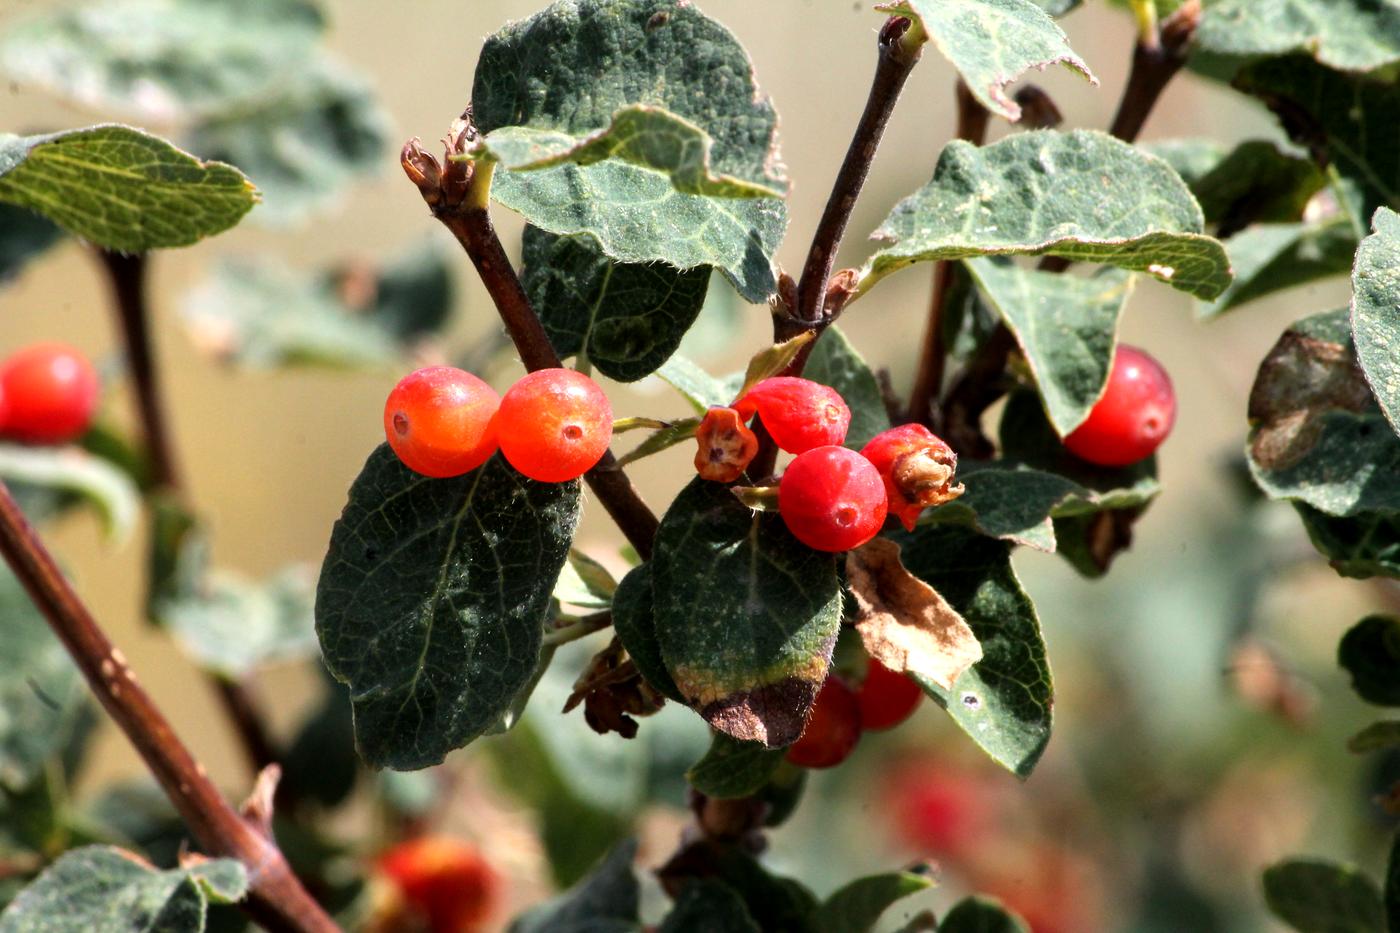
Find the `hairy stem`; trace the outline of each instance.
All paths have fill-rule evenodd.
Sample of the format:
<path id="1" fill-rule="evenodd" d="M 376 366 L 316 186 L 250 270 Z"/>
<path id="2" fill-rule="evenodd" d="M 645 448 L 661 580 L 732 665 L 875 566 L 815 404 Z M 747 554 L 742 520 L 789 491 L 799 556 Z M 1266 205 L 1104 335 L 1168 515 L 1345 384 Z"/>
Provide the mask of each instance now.
<path id="1" fill-rule="evenodd" d="M 252 917 L 265 928 L 280 931 L 336 931 L 338 927 L 299 883 L 273 839 L 237 812 L 223 797 L 136 678 L 122 653 L 107 638 L 60 570 L 34 530 L 29 525 L 4 483 L 0 483 L 0 552 L 71 655 L 104 708 L 130 740 L 206 854 L 236 858 L 247 868 L 251 891 L 245 905 Z"/>

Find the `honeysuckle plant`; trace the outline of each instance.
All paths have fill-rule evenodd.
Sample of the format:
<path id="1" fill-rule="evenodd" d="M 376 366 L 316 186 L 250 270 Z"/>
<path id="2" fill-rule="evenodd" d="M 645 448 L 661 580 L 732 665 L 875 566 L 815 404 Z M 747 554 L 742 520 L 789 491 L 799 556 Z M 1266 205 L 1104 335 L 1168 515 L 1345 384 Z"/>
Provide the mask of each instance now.
<path id="1" fill-rule="evenodd" d="M 812 931 L 1041 929 L 995 898 L 972 896 L 936 914 L 914 897 L 937 881 L 932 865 L 894 865 L 821 896 L 763 862 L 765 842 L 800 806 L 809 769 L 839 767 L 866 732 L 896 728 L 926 696 L 997 766 L 1026 779 L 1052 740 L 1053 680 L 1037 608 L 1012 567 L 1017 548 L 1060 554 L 1090 585 L 1107 572 L 1160 490 L 1154 453 L 1177 417 L 1171 382 L 1149 351 L 1118 344 L 1118 324 L 1136 288 L 1172 291 L 1204 320 L 1296 285 L 1351 275 L 1349 308 L 1307 308 L 1262 361 L 1240 428 L 1248 473 L 1263 496 L 1292 504 L 1318 553 L 1346 578 L 1400 578 L 1400 149 L 1400 6 L 1393 0 L 1134 0 L 1077 17 L 1132 16 L 1131 68 L 1109 127 L 1066 127 L 1033 73 L 1059 67 L 1099 84 L 1058 21 L 1078 0 L 891 0 L 871 10 L 873 75 L 864 112 L 847 115 L 851 141 L 814 230 L 790 230 L 778 115 L 738 38 L 693 0 L 559 0 L 485 38 L 468 100 L 394 154 L 373 92 L 324 48 L 325 15 L 309 0 L 111 0 L 35 10 L 0 33 L 0 66 L 15 81 L 65 95 L 103 114 L 95 125 L 0 137 L 0 278 L 9 278 L 65 237 L 83 241 L 108 281 L 140 427 L 131 438 L 100 420 L 71 445 L 30 446 L 0 426 L 0 645 L 0 930 L 205 929 L 207 921 L 280 930 L 475 929 L 490 916 L 497 877 L 476 851 L 432 837 L 449 796 L 420 773 L 484 737 L 513 790 L 538 814 L 545 856 L 564 893 L 514 919 L 510 930 Z M 383 414 L 385 443 L 367 451 L 321 564 L 251 580 L 217 566 L 166 420 L 147 290 L 153 257 L 255 219 L 285 227 L 333 204 L 353 179 L 376 166 L 402 172 L 463 256 L 421 246 L 376 264 L 347 261 L 310 276 L 262 259 L 225 260 L 190 297 L 183 322 L 194 346 L 224 365 L 401 368 Z M 119 540 L 144 509 L 151 527 L 145 614 L 178 640 L 215 687 L 257 778 L 236 807 L 195 760 L 43 543 L 44 523 L 84 505 L 98 508 Z M 956 134 L 931 161 L 932 178 L 894 205 L 857 268 L 834 263 L 894 108 L 930 91 L 905 85 L 921 60 L 937 54 L 956 68 Z M 1400 868 L 1393 857 L 1382 885 L 1352 867 L 1299 859 L 1268 867 L 1261 886 L 1271 910 L 1297 930 L 1400 931 Z M 1266 105 L 1292 140 L 1137 140 L 1163 93 L 1184 67 Z M 881 314 L 881 281 L 916 266 L 934 283 L 908 386 L 867 361 L 838 325 L 845 314 Z M 502 395 L 471 371 L 502 355 L 492 341 L 454 354 L 458 367 L 414 368 L 416 351 L 446 341 L 453 262 L 472 266 L 497 310 L 516 369 Z M 94 716 L 94 697 L 143 757 L 167 801 L 117 787 L 80 819 L 65 799 Z M 742 373 L 710 373 L 681 349 L 716 292 L 769 316 L 772 333 Z M 325 697 L 287 742 L 272 736 L 247 681 L 260 666 L 285 657 L 319 661 Z M 1400 618 L 1371 614 L 1346 633 L 1338 657 L 1365 701 L 1400 706 Z M 632 830 L 649 785 L 683 778 L 692 821 L 671 855 L 644 866 L 665 894 L 645 898 Z M 322 823 L 354 793 L 365 765 L 396 844 L 353 865 Z M 606 387 L 656 376 L 674 389 L 666 418 L 633 417 L 609 404 Z M 676 463 L 668 501 L 643 501 L 626 469 L 650 456 Z M 616 546 L 585 554 L 574 535 L 588 500 L 616 524 Z M 1400 725 L 1378 721 L 1349 743 L 1362 754 L 1400 746 Z M 802 268 L 781 269 L 774 256 L 787 236 L 808 244 Z M 503 243 L 492 221 L 504 211 L 525 219 L 522 243 Z"/>

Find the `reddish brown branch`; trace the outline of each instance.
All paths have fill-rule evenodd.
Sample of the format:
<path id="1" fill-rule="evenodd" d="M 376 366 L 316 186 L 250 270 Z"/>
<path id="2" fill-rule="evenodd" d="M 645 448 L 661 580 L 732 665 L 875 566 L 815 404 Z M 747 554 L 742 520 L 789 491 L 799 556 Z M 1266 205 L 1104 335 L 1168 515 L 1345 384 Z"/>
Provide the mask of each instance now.
<path id="1" fill-rule="evenodd" d="M 270 930 L 333 932 L 338 927 L 300 884 L 274 841 L 237 813 L 222 796 L 141 685 L 121 652 L 106 637 L 22 514 L 6 486 L 0 482 L 0 552 L 79 667 L 97 698 L 135 747 L 204 851 L 209 855 L 232 857 L 242 862 L 248 872 L 250 891 L 246 906 L 255 920 Z"/>

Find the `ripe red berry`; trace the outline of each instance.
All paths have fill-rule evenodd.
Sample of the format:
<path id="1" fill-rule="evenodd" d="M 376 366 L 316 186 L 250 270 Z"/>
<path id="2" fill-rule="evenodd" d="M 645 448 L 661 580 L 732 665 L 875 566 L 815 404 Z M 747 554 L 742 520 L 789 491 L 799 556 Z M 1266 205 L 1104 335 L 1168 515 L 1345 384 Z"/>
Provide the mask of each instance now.
<path id="1" fill-rule="evenodd" d="M 90 362 L 80 351 L 62 343 L 41 343 L 22 349 L 9 358 L 0 370 L 0 385 L 8 410 L 3 423 L 3 433 L 18 440 L 35 443 L 59 444 L 73 440 L 86 431 L 96 410 L 100 388 L 98 376 Z"/>
<path id="2" fill-rule="evenodd" d="M 526 476 L 542 482 L 561 482 L 581 476 L 596 464 L 609 447 L 612 433 L 612 408 L 603 390 L 588 376 L 569 369 L 546 369 L 530 373 L 518 381 L 504 394 L 497 416 L 497 427 L 502 453 L 515 469 Z"/>
<path id="3" fill-rule="evenodd" d="M 921 424 L 914 423 L 892 428 L 877 435 L 862 449 L 861 454 L 873 464 L 882 477 L 889 499 L 889 509 L 902 522 L 906 529 L 912 531 L 919 514 L 924 508 L 950 501 L 963 493 L 964 486 L 954 484 L 957 456 L 946 443 Z"/>
<path id="4" fill-rule="evenodd" d="M 497 448 L 493 419 L 501 400 L 491 387 L 474 375 L 452 367 L 435 366 L 420 369 L 404 377 L 389 394 L 384 408 L 384 427 L 387 440 L 401 461 L 412 470 L 426 476 L 438 478 L 458 476 L 476 468 L 490 458 Z"/>
<path id="5" fill-rule="evenodd" d="M 889 729 L 908 719 L 919 705 L 923 697 L 923 691 L 915 681 L 903 673 L 891 670 L 876 659 L 870 658 L 865 679 L 856 692 L 863 729 L 874 731 Z"/>
<path id="6" fill-rule="evenodd" d="M 1141 461 L 1152 454 L 1166 438 L 1175 421 L 1176 401 L 1170 378 L 1158 362 L 1143 351 L 1121 344 L 1117 349 L 1104 393 L 1081 425 L 1063 439 L 1067 449 L 1079 458 L 1101 466 L 1122 467 Z"/>
<path id="7" fill-rule="evenodd" d="M 734 408 L 714 407 L 707 412 L 696 431 L 698 448 L 694 461 L 698 476 L 707 480 L 729 483 L 738 479 L 758 452 L 759 443 L 755 434 L 744 422 L 742 416 Z"/>
<path id="8" fill-rule="evenodd" d="M 850 409 L 839 394 L 829 387 L 799 377 L 772 377 L 756 384 L 732 406 L 747 420 L 757 411 L 765 427 L 779 448 L 791 453 L 799 454 L 821 446 L 840 445 L 844 442 L 851 419 Z"/>
<path id="9" fill-rule="evenodd" d="M 855 748 L 861 733 L 860 711 L 854 694 L 836 675 L 828 676 L 818 692 L 801 737 L 787 750 L 787 760 L 799 766 L 810 768 L 826 768 L 835 766 L 845 760 Z"/>
<path id="10" fill-rule="evenodd" d="M 881 477 L 872 464 L 860 454 L 842 447 L 824 446 L 799 454 L 787 467 L 779 485 L 779 511 L 788 528 L 797 539 L 816 550 L 839 552 L 860 546 L 876 535 L 883 525 L 887 511 L 887 496 Z"/>
<path id="11" fill-rule="evenodd" d="M 475 848 L 463 842 L 443 836 L 426 836 L 400 843 L 383 853 L 378 860 L 379 871 L 394 884 L 401 898 L 391 911 L 398 922 L 385 922 L 384 929 L 425 929 L 433 933 L 465 933 L 480 929 L 491 912 L 499 883 L 496 875 Z"/>

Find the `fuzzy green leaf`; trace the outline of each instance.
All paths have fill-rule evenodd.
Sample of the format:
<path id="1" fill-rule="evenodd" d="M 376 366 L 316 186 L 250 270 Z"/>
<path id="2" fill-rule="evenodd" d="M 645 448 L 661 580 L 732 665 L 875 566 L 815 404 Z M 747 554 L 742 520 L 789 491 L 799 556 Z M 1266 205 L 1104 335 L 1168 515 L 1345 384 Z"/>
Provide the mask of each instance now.
<path id="1" fill-rule="evenodd" d="M 782 763 L 785 753 L 782 749 L 771 749 L 758 742 L 740 742 L 723 733 L 715 733 L 711 746 L 703 758 L 687 772 L 687 779 L 696 790 L 711 798 L 731 799 L 751 796 L 759 791 Z"/>
<path id="2" fill-rule="evenodd" d="M 957 140 L 944 149 L 930 183 L 899 204 L 874 235 L 887 242 L 862 269 L 859 291 L 863 293 L 879 279 L 914 262 L 1012 254 L 1051 255 L 1145 272 L 1196 297 L 1212 299 L 1230 283 L 1229 263 L 1221 243 L 1203 234 L 1204 216 L 1185 184 L 1165 162 L 1102 133 L 1081 130 L 1068 133 L 1041 131 L 1021 133 L 982 148 Z"/>
<path id="3" fill-rule="evenodd" d="M 704 304 L 711 274 L 705 266 L 684 271 L 659 263 L 621 263 L 610 260 L 592 236 L 558 236 L 528 225 L 524 233 L 522 281 L 557 353 L 563 357 L 579 355 L 611 379 L 633 382 L 651 373 L 674 354 Z"/>
<path id="4" fill-rule="evenodd" d="M 986 897 L 978 896 L 964 899 L 954 906 L 938 927 L 939 933 L 1030 933 L 1030 928 L 1019 916 L 1013 913 L 996 900 Z"/>
<path id="5" fill-rule="evenodd" d="M 134 854 L 109 846 L 90 846 L 70 851 L 53 863 L 0 914 L 0 933 L 77 933 L 81 931 L 147 931 L 165 933 L 202 933 L 208 905 L 237 902 L 246 894 L 247 880 L 243 865 L 231 859 L 216 859 L 188 868 L 156 871 Z"/>
<path id="6" fill-rule="evenodd" d="M 1196 37 L 1196 44 L 1209 53 L 1232 56 L 1278 56 L 1293 52 L 1306 52 L 1323 64 L 1344 71 L 1369 71 L 1400 61 L 1400 3 L 1390 0 L 1222 0 L 1206 6 Z"/>
<path id="7" fill-rule="evenodd" d="M 453 479 L 426 479 L 403 466 L 387 445 L 381 445 L 369 458 L 334 529 L 316 595 L 316 627 L 327 666 L 338 679 L 350 686 L 358 748 L 371 765 L 409 770 L 434 764 L 492 727 L 535 676 L 552 585 L 564 563 L 579 512 L 579 483 L 545 484 L 522 478 L 498 455 L 476 470 Z"/>
<path id="8" fill-rule="evenodd" d="M 703 415 L 709 407 L 728 405 L 737 398 L 740 382 L 731 385 L 728 381 L 713 377 L 687 357 L 677 354 L 665 362 L 657 371 L 657 375 L 685 397 L 697 414 Z"/>
<path id="9" fill-rule="evenodd" d="M 934 883 L 929 869 L 921 871 L 909 870 L 865 877 L 852 881 L 829 896 L 816 914 L 817 928 L 821 933 L 866 933 L 873 928 L 883 914 L 896 902 L 932 887 Z"/>
<path id="10" fill-rule="evenodd" d="M 223 113 L 229 108 L 280 89 L 321 35 L 325 22 L 316 5 L 308 0 L 105 0 L 100 4 L 67 4 L 10 27 L 0 48 L 0 66 L 16 80 L 40 85 L 102 111 L 118 110 L 163 123 Z"/>
<path id="11" fill-rule="evenodd" d="M 1014 334 L 1026 358 L 1047 413 L 1061 437 L 1079 427 L 1103 393 L 1114 354 L 1118 321 L 1132 292 L 1133 276 L 1118 269 L 1105 269 L 1088 278 L 1023 268 L 1009 261 L 969 260 L 966 264 L 988 300 Z"/>
<path id="12" fill-rule="evenodd" d="M 776 116 L 770 103 L 758 92 L 747 55 L 734 36 L 690 4 L 676 0 L 560 0 L 531 18 L 509 25 L 488 39 L 480 57 L 472 94 L 474 119 L 487 137 L 508 126 L 581 137 L 609 128 L 619 111 L 639 104 L 661 109 L 695 126 L 712 140 L 708 163 L 714 175 L 781 190 L 786 184 L 777 174 Z M 558 234 L 592 233 L 610 258 L 627 263 L 663 262 L 679 269 L 719 267 L 749 301 L 764 301 L 776 286 L 771 259 L 786 227 L 786 209 L 782 199 L 713 197 L 677 191 L 668 175 L 630 162 L 611 159 L 590 165 L 567 164 L 536 171 L 496 173 L 492 196 L 540 228 Z"/>
<path id="13" fill-rule="evenodd" d="M 107 249 L 134 252 L 188 245 L 233 226 L 255 205 L 256 191 L 239 170 L 217 162 L 202 162 L 162 139 L 125 126 L 103 125 L 41 136 L 19 137 L 0 133 L 0 200 L 39 212 L 68 231 Z"/>
<path id="14" fill-rule="evenodd" d="M 833 557 L 799 544 L 776 514 L 750 512 L 724 486 L 696 478 L 678 495 L 660 524 L 652 566 L 656 632 L 665 665 L 682 695 L 714 728 L 737 739 L 778 747 L 791 744 L 800 734 L 817 691 L 825 678 L 841 619 L 841 596 Z"/>
<path id="15" fill-rule="evenodd" d="M 636 461 L 663 451 L 694 438 L 701 418 L 694 417 L 674 420 L 666 427 L 657 430 L 617 461 L 620 467 Z"/>
<path id="16" fill-rule="evenodd" d="M 1386 933 L 1380 891 L 1371 879 L 1356 869 L 1327 862 L 1308 860 L 1290 860 L 1272 866 L 1263 873 L 1263 887 L 1266 902 L 1273 913 L 1300 933 Z"/>
<path id="17" fill-rule="evenodd" d="M 1350 222 L 1344 217 L 1338 216 L 1315 222 L 1256 225 L 1235 235 L 1226 244 L 1235 273 L 1235 281 L 1213 302 L 1200 304 L 1199 315 L 1204 319 L 1213 318 L 1227 311 L 1283 290 L 1346 274 L 1351 270 L 1353 255 L 1357 247 L 1357 238 Z"/>
<path id="18" fill-rule="evenodd" d="M 1362 242 L 1355 258 L 1351 320 L 1355 351 L 1361 367 L 1383 412 L 1393 428 L 1400 432 L 1400 363 L 1396 360 L 1400 347 L 1400 214 L 1382 207 L 1374 216 L 1374 234 Z"/>
<path id="19" fill-rule="evenodd" d="M 1053 687 L 1044 644 L 1034 606 L 1011 569 L 1010 545 L 957 527 L 920 527 L 913 535 L 901 533 L 890 535 L 901 544 L 901 558 L 909 571 L 935 588 L 967 620 L 983 649 L 983 659 L 957 679 L 951 691 L 921 680 L 924 690 L 949 712 L 954 721 L 997 762 L 1023 778 L 1031 773 L 1049 741 L 1052 716 Z"/>
<path id="20" fill-rule="evenodd" d="M 1005 88 L 1033 68 L 1041 70 L 1058 63 L 1082 74 L 1092 83 L 1097 83 L 1087 65 L 1071 50 L 1067 37 L 1047 12 L 1031 0 L 893 0 L 877 6 L 878 11 L 915 18 L 941 53 L 957 68 L 970 91 L 983 106 L 1013 122 L 1020 120 L 1021 108 L 1006 93 Z"/>
<path id="21" fill-rule="evenodd" d="M 891 422 L 878 381 L 865 360 L 836 326 L 826 329 L 816 343 L 803 370 L 803 377 L 835 389 L 851 409 L 852 417 L 844 445 L 858 451 L 877 434 L 891 427 Z"/>
<path id="22" fill-rule="evenodd" d="M 62 239 L 62 230 L 45 217 L 32 211 L 0 202 L 0 286 L 15 277 L 29 261 L 37 257 Z"/>
<path id="23" fill-rule="evenodd" d="M 684 703 L 685 699 L 667 671 L 657 639 L 650 562 L 635 568 L 623 578 L 614 597 L 613 612 L 614 631 L 646 682 L 663 695 L 679 703 Z"/>
<path id="24" fill-rule="evenodd" d="M 1380 705 L 1400 706 L 1400 620 L 1388 616 L 1372 615 L 1358 622 L 1343 636 L 1338 649 L 1338 664 L 1351 675 L 1353 689 L 1363 700 Z"/>
<path id="25" fill-rule="evenodd" d="M 114 542 L 122 542 L 128 539 L 136 524 L 140 507 L 140 492 L 129 474 L 110 461 L 78 447 L 36 447 L 0 443 L 0 479 L 14 488 L 21 501 L 38 491 L 57 496 L 62 500 L 82 501 L 93 506 L 101 517 L 107 537 Z"/>

